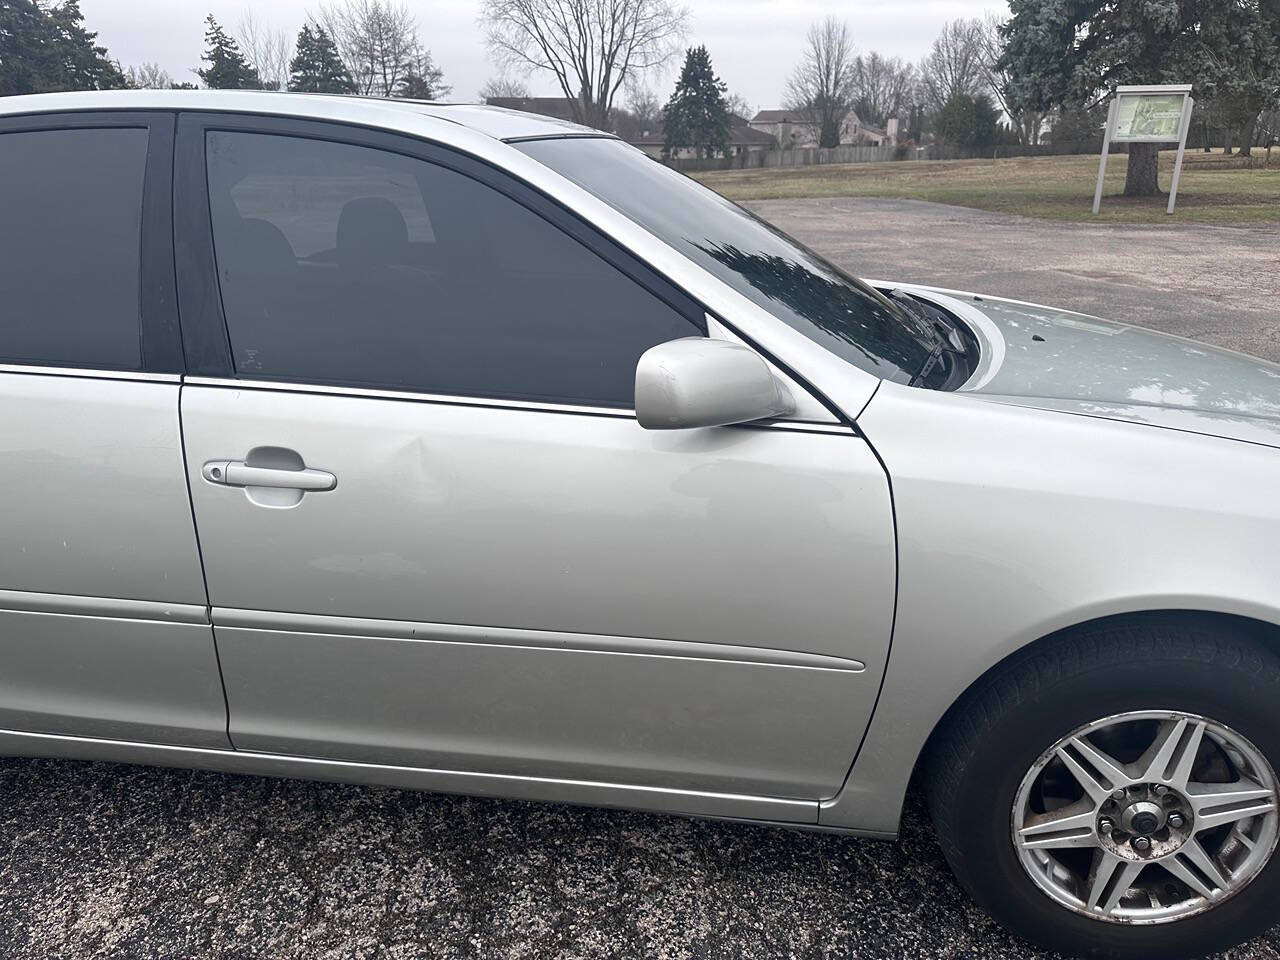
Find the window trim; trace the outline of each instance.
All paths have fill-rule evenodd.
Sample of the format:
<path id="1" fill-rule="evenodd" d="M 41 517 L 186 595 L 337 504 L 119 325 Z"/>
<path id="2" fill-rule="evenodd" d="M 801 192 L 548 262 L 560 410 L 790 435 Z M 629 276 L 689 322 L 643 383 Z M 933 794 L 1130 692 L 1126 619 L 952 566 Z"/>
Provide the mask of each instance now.
<path id="1" fill-rule="evenodd" d="M 148 133 L 140 218 L 138 343 L 140 360 L 139 368 L 124 368 L 116 364 L 88 364 L 83 361 L 26 360 L 4 358 L 5 367 L 114 371 L 133 374 L 148 373 L 180 374 L 185 370 L 177 306 L 172 208 L 173 198 L 172 183 L 175 116 L 171 111 L 92 111 L 0 116 L 0 135 L 8 133 L 120 128 L 145 129 Z"/>
<path id="2" fill-rule="evenodd" d="M 175 225 L 179 300 L 187 372 L 194 377 L 292 389 L 313 386 L 329 391 L 445 401 L 450 397 L 499 406 L 534 404 L 526 398 L 475 394 L 440 394 L 387 383 L 339 382 L 241 373 L 235 371 L 216 266 L 206 156 L 208 132 L 254 133 L 316 140 L 379 150 L 444 167 L 498 191 L 588 249 L 691 323 L 691 335 L 708 336 L 705 309 L 694 298 L 548 195 L 494 165 L 440 143 L 388 131 L 338 122 L 306 120 L 243 113 L 185 112 L 178 115 L 175 182 Z M 538 400 L 534 408 L 563 409 L 635 416 L 624 407 L 577 401 Z"/>
<path id="3" fill-rule="evenodd" d="M 412 390 L 383 387 L 364 387 L 345 384 L 330 384 L 263 378 L 225 378 L 188 375 L 183 379 L 184 385 L 227 388 L 379 400 L 403 401 L 450 406 L 476 407 L 544 413 L 569 414 L 633 420 L 637 417 L 633 408 L 474 395 L 441 394 L 422 390 Z"/>

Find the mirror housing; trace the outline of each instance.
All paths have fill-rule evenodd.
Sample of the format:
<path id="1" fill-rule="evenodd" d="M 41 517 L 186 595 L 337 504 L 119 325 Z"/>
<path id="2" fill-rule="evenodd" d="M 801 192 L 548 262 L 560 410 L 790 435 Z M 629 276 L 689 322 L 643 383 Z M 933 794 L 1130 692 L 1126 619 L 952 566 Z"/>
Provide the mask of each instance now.
<path id="1" fill-rule="evenodd" d="M 646 429 L 676 429 L 727 425 L 790 415 L 795 412 L 795 402 L 788 387 L 774 375 L 764 359 L 748 347 L 727 341 L 696 336 L 662 343 L 647 350 L 640 358 L 636 372 L 635 403 L 638 422 Z"/>

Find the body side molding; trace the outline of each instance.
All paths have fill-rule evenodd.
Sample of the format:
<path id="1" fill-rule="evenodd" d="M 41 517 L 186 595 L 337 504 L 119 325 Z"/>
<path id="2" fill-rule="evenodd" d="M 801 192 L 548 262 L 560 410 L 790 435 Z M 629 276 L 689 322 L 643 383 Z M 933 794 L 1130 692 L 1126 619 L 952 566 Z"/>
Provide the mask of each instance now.
<path id="1" fill-rule="evenodd" d="M 509 628 L 299 614 L 216 607 L 211 609 L 214 627 L 234 627 L 276 631 L 431 642 L 468 643 L 581 651 L 755 663 L 776 666 L 863 672 L 866 665 L 858 660 L 827 655 L 750 646 Z"/>
<path id="2" fill-rule="evenodd" d="M 0 590 L 0 610 L 60 615 L 202 624 L 210 623 L 208 608 L 203 605 L 154 601 L 8 590 Z"/>

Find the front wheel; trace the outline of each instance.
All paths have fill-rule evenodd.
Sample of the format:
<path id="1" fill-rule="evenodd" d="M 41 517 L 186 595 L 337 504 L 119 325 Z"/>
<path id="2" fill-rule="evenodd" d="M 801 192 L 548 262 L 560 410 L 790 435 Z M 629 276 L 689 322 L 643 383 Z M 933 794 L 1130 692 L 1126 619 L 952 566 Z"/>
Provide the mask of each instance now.
<path id="1" fill-rule="evenodd" d="M 952 712 L 931 751 L 930 806 L 943 850 L 961 882 L 999 921 L 1026 938 L 1061 952 L 1109 958 L 1194 957 L 1225 948 L 1262 932 L 1280 919 L 1280 779 L 1280 660 L 1263 646 L 1225 632 L 1213 621 L 1158 616 L 1139 623 L 1106 625 L 1048 643 L 1003 665 Z"/>

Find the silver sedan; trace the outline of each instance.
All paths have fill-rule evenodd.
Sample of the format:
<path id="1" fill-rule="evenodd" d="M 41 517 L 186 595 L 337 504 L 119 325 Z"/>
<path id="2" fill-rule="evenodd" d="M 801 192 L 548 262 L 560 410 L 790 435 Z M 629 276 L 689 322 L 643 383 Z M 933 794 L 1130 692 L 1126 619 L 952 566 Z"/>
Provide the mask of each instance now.
<path id="1" fill-rule="evenodd" d="M 542 118 L 483 107 L 282 94 L 135 91 L 6 98 L 0 112 L 0 751 L 13 755 L 94 758 L 665 811 L 893 838 L 912 774 L 928 793 L 939 839 L 961 883 L 1005 925 L 1057 950 L 1117 958 L 1198 955 L 1257 934 L 1276 920 L 1280 688 L 1280 366 L 1052 307 L 850 276 L 759 220 L 608 135 Z"/>

